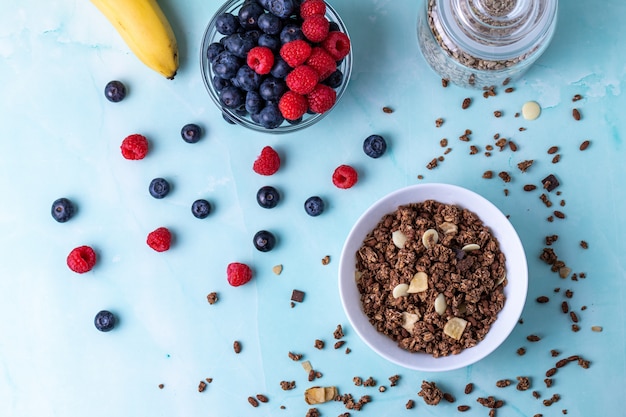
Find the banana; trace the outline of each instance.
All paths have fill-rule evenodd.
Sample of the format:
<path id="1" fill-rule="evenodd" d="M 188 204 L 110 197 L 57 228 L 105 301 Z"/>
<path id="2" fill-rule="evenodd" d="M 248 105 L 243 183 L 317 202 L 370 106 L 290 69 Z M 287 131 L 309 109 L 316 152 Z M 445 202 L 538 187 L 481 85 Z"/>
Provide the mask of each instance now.
<path id="1" fill-rule="evenodd" d="M 169 79 L 173 79 L 179 67 L 178 47 L 174 33 L 167 18 L 155 0 L 90 0 L 110 22 L 120 34 L 128 46 L 139 59 L 147 66 Z"/>

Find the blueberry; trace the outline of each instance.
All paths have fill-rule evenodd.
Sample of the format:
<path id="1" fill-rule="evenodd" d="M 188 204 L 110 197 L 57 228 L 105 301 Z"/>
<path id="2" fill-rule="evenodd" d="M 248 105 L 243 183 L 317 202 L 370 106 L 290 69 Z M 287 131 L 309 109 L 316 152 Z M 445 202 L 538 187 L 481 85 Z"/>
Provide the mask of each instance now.
<path id="1" fill-rule="evenodd" d="M 199 199 L 194 201 L 191 208 L 192 213 L 196 218 L 201 219 L 208 217 L 212 210 L 212 206 L 207 200 L 203 199 Z"/>
<path id="2" fill-rule="evenodd" d="M 284 119 L 276 103 L 270 102 L 258 113 L 260 121 L 261 126 L 267 129 L 273 129 L 278 127 L 283 123 Z"/>
<path id="3" fill-rule="evenodd" d="M 170 185 L 169 185 L 168 181 L 162 178 L 154 178 L 150 183 L 149 188 L 149 192 L 151 196 L 157 199 L 161 199 L 165 197 L 169 193 L 170 189 Z"/>
<path id="4" fill-rule="evenodd" d="M 110 312 L 106 310 L 102 310 L 97 313 L 94 320 L 94 324 L 97 330 L 103 332 L 107 332 L 113 329 L 116 323 L 116 319 L 114 315 Z"/>
<path id="5" fill-rule="evenodd" d="M 207 47 L 206 56 L 209 61 L 212 62 L 219 54 L 220 53 L 224 51 L 224 47 L 221 43 L 217 42 L 213 42 Z"/>
<path id="6" fill-rule="evenodd" d="M 230 79 L 234 77 L 242 63 L 240 59 L 236 55 L 231 52 L 227 51 L 222 51 L 215 59 L 213 65 L 213 72 L 218 76 L 225 79 Z"/>
<path id="7" fill-rule="evenodd" d="M 126 94 L 126 90 L 125 86 L 122 82 L 115 80 L 107 83 L 104 90 L 105 97 L 111 102 L 119 102 L 125 98 Z"/>
<path id="8" fill-rule="evenodd" d="M 258 37 L 255 40 L 254 36 L 240 33 L 236 33 L 227 37 L 224 41 L 224 45 L 225 49 L 240 58 L 246 58 L 248 52 L 256 45 L 256 41 Z"/>
<path id="9" fill-rule="evenodd" d="M 341 30 L 338 23 L 333 21 L 331 21 L 329 25 L 329 31 L 341 31 Z"/>
<path id="10" fill-rule="evenodd" d="M 274 187 L 270 186 L 262 186 L 258 191 L 256 196 L 257 202 L 261 207 L 269 209 L 274 208 L 278 204 L 280 200 L 280 196 L 278 192 Z"/>
<path id="11" fill-rule="evenodd" d="M 181 136 L 184 141 L 188 143 L 197 143 L 200 138 L 202 133 L 200 127 L 195 124 L 191 123 L 183 126 L 181 130 Z"/>
<path id="12" fill-rule="evenodd" d="M 278 79 L 284 79 L 288 75 L 291 70 L 291 68 L 282 57 L 278 56 L 275 59 L 275 61 L 270 73 L 272 76 Z"/>
<path id="13" fill-rule="evenodd" d="M 220 77 L 216 75 L 213 78 L 212 83 L 214 88 L 219 92 L 224 88 L 228 86 L 232 85 L 231 81 Z"/>
<path id="14" fill-rule="evenodd" d="M 262 6 L 256 2 L 248 2 L 241 6 L 238 13 L 238 17 L 240 25 L 245 29 L 253 29 L 258 28 L 258 20 L 261 15 L 264 14 L 264 10 Z"/>
<path id="15" fill-rule="evenodd" d="M 234 79 L 235 85 L 245 91 L 257 91 L 262 80 L 262 76 L 256 72 L 250 67 L 247 65 L 242 65 L 239 69 Z"/>
<path id="16" fill-rule="evenodd" d="M 259 87 L 259 92 L 262 98 L 269 102 L 277 102 L 283 94 L 287 91 L 287 87 L 285 81 L 271 76 L 264 79 Z"/>
<path id="17" fill-rule="evenodd" d="M 292 125 L 296 125 L 300 124 L 303 120 L 303 116 L 301 116 L 298 118 L 293 120 L 287 119 L 287 122 Z"/>
<path id="18" fill-rule="evenodd" d="M 245 103 L 244 92 L 240 89 L 234 86 L 228 86 L 223 89 L 220 93 L 220 100 L 222 104 L 226 107 L 230 109 L 235 109 L 239 107 Z"/>
<path id="19" fill-rule="evenodd" d="M 273 14 L 281 18 L 287 18 L 293 14 L 295 10 L 294 4 L 292 0 L 270 0 L 267 2 L 269 7 L 268 10 Z"/>
<path id="20" fill-rule="evenodd" d="M 322 82 L 323 84 L 327 85 L 332 88 L 338 88 L 341 84 L 343 80 L 343 74 L 340 70 L 336 70 Z"/>
<path id="21" fill-rule="evenodd" d="M 240 23 L 238 17 L 230 13 L 223 13 L 216 18 L 216 30 L 220 33 L 224 35 L 231 35 L 237 32 L 240 28 Z"/>
<path id="22" fill-rule="evenodd" d="M 385 139 L 379 135 L 371 135 L 365 139 L 363 145 L 363 150 L 365 154 L 372 158 L 379 158 L 386 152 L 387 146 Z"/>
<path id="23" fill-rule="evenodd" d="M 276 243 L 276 239 L 274 235 L 270 232 L 265 230 L 261 230 L 254 235 L 253 242 L 256 249 L 262 252 L 267 252 L 273 249 Z"/>
<path id="24" fill-rule="evenodd" d="M 264 33 L 265 34 L 261 34 L 257 42 L 258 46 L 263 46 L 268 48 L 275 53 L 279 51 L 282 44 L 281 43 L 279 38 L 275 36 Z"/>
<path id="25" fill-rule="evenodd" d="M 323 200 L 318 196 L 312 196 L 305 201 L 304 206 L 306 213 L 311 216 L 316 216 L 320 215 L 324 211 L 325 205 Z"/>
<path id="26" fill-rule="evenodd" d="M 66 198 L 59 198 L 53 202 L 51 209 L 51 215 L 57 222 L 62 223 L 66 222 L 74 215 L 75 211 L 74 206 L 70 200 Z"/>
<path id="27" fill-rule="evenodd" d="M 249 91 L 246 93 L 245 108 L 249 114 L 255 114 L 259 113 L 264 106 L 265 102 L 257 91 Z"/>
<path id="28" fill-rule="evenodd" d="M 301 29 L 300 25 L 293 23 L 289 23 L 284 26 L 280 33 L 280 39 L 283 44 L 295 40 L 302 39 L 306 39 Z"/>
<path id="29" fill-rule="evenodd" d="M 260 15 L 258 19 L 258 26 L 260 30 L 267 34 L 274 35 L 278 35 L 282 29 L 283 25 L 282 20 L 277 16 L 271 13 L 265 13 Z"/>

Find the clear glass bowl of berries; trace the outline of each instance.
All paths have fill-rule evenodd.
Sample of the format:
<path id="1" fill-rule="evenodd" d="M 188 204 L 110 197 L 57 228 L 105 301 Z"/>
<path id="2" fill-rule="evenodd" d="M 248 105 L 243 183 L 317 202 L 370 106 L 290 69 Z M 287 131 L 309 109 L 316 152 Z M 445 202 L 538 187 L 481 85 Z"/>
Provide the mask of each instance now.
<path id="1" fill-rule="evenodd" d="M 312 125 L 326 116 L 339 101 L 347 88 L 352 68 L 352 51 L 350 39 L 345 25 L 335 10 L 323 0 L 228 0 L 215 14 L 206 28 L 201 45 L 201 67 L 203 80 L 210 97 L 221 111 L 225 120 L 260 132 L 285 133 L 297 131 Z"/>

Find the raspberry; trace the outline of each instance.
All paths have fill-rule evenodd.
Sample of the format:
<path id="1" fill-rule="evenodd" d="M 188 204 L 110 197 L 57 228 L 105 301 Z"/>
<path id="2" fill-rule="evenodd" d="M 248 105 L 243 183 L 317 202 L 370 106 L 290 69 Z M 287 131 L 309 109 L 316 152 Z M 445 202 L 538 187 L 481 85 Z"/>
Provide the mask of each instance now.
<path id="1" fill-rule="evenodd" d="M 267 47 L 262 46 L 258 46 L 252 48 L 247 55 L 247 65 L 251 68 L 258 74 L 262 75 L 270 73 L 271 70 L 274 63 L 274 55 L 271 49 Z"/>
<path id="2" fill-rule="evenodd" d="M 138 134 L 133 134 L 128 136 L 122 141 L 121 148 L 121 152 L 124 158 L 130 160 L 139 160 L 143 159 L 146 155 L 148 151 L 148 142 L 146 138 L 142 135 Z"/>
<path id="3" fill-rule="evenodd" d="M 274 149 L 269 146 L 265 146 L 262 150 L 260 155 L 258 156 L 253 165 L 253 169 L 256 173 L 261 175 L 268 176 L 272 175 L 277 172 L 280 166 L 280 158 L 278 154 Z"/>
<path id="4" fill-rule="evenodd" d="M 300 15 L 303 20 L 313 15 L 325 15 L 326 11 L 326 5 L 324 0 L 307 0 L 301 3 L 300 10 Z"/>
<path id="5" fill-rule="evenodd" d="M 329 110 L 333 106 L 336 101 L 336 91 L 330 87 L 323 84 L 317 84 L 311 93 L 307 94 L 308 105 L 310 110 L 316 113 L 323 113 Z"/>
<path id="6" fill-rule="evenodd" d="M 311 53 L 312 46 L 306 41 L 301 39 L 299 39 L 284 44 L 279 51 L 280 55 L 287 64 L 293 68 L 294 68 L 304 63 Z"/>
<path id="7" fill-rule="evenodd" d="M 319 80 L 322 81 L 325 79 L 337 70 L 337 66 L 336 62 L 332 56 L 324 49 L 320 47 L 313 47 L 311 54 L 307 60 L 305 64 L 312 67 L 317 71 L 319 76 Z"/>
<path id="8" fill-rule="evenodd" d="M 315 43 L 323 41 L 327 36 L 329 32 L 329 27 L 330 23 L 327 18 L 323 15 L 318 14 L 314 14 L 304 19 L 302 24 L 301 29 L 306 38 Z"/>
<path id="9" fill-rule="evenodd" d="M 331 31 L 326 38 L 322 43 L 322 45 L 335 60 L 340 60 L 345 57 L 349 53 L 350 49 L 350 41 L 348 37 L 345 33 L 337 31 Z"/>
<path id="10" fill-rule="evenodd" d="M 287 91 L 281 98 L 279 102 L 279 109 L 284 118 L 288 120 L 296 120 L 300 118 L 307 111 L 308 107 L 307 99 L 303 96 L 293 91 Z"/>
<path id="11" fill-rule="evenodd" d="M 341 189 L 346 189 L 350 188 L 355 185 L 358 179 L 358 175 L 355 169 L 348 165 L 341 165 L 336 168 L 332 176 L 332 181 L 335 186 Z"/>
<path id="12" fill-rule="evenodd" d="M 160 227 L 155 230 L 149 233 L 147 239 L 147 244 L 153 249 L 158 252 L 162 252 L 166 251 L 170 248 L 171 242 L 172 237 L 170 231 L 164 227 Z"/>
<path id="13" fill-rule="evenodd" d="M 93 268 L 96 263 L 96 256 L 95 252 L 91 247 L 87 246 L 79 246 L 71 251 L 68 256 L 66 261 L 69 268 L 73 271 L 77 273 L 85 273 L 89 271 Z"/>
<path id="14" fill-rule="evenodd" d="M 305 95 L 309 93 L 314 89 L 318 82 L 318 74 L 315 69 L 307 65 L 300 65 L 294 69 L 286 76 L 285 81 L 289 89 L 299 94 Z"/>
<path id="15" fill-rule="evenodd" d="M 243 285 L 250 281 L 252 277 L 252 271 L 248 265 L 242 263 L 234 262 L 227 265 L 227 279 L 230 285 L 235 287 Z"/>

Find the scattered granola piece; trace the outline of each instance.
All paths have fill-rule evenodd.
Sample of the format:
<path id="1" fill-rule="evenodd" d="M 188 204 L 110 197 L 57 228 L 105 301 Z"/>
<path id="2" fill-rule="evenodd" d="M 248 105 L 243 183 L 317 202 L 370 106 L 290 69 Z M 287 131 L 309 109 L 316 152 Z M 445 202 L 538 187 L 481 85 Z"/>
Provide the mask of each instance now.
<path id="1" fill-rule="evenodd" d="M 241 348 L 241 343 L 238 341 L 234 341 L 233 345 L 233 349 L 236 354 L 238 354 L 241 352 L 242 346 Z"/>
<path id="2" fill-rule="evenodd" d="M 323 259 L 322 257 L 322 265 L 328 265 L 330 262 L 330 257 L 331 256 L 327 255 L 326 256 L 325 255 Z"/>
<path id="3" fill-rule="evenodd" d="M 386 106 L 385 105 L 382 109 L 383 112 L 389 114 L 393 113 L 394 110 L 390 107 Z"/>
<path id="4" fill-rule="evenodd" d="M 435 382 L 430 382 L 424 380 L 421 385 L 421 389 L 418 393 L 418 396 L 422 397 L 425 403 L 429 405 L 436 405 L 440 402 L 443 397 L 443 393 L 437 386 Z"/>
<path id="5" fill-rule="evenodd" d="M 207 387 L 207 383 L 204 381 L 200 381 L 198 387 L 198 392 L 202 392 L 205 391 L 206 387 Z"/>
<path id="6" fill-rule="evenodd" d="M 216 292 L 212 292 L 207 295 L 207 300 L 210 305 L 211 305 L 215 304 L 218 300 L 218 296 Z"/>
<path id="7" fill-rule="evenodd" d="M 273 267 L 272 270 L 274 274 L 279 275 L 281 274 L 283 269 L 283 265 L 279 264 Z"/>
<path id="8" fill-rule="evenodd" d="M 340 339 L 345 336 L 344 335 L 343 330 L 341 324 L 338 324 L 336 329 L 333 334 L 335 339 Z"/>
<path id="9" fill-rule="evenodd" d="M 314 343 L 314 347 L 321 350 L 322 349 L 324 348 L 325 344 L 325 342 L 319 339 L 316 339 Z"/>

